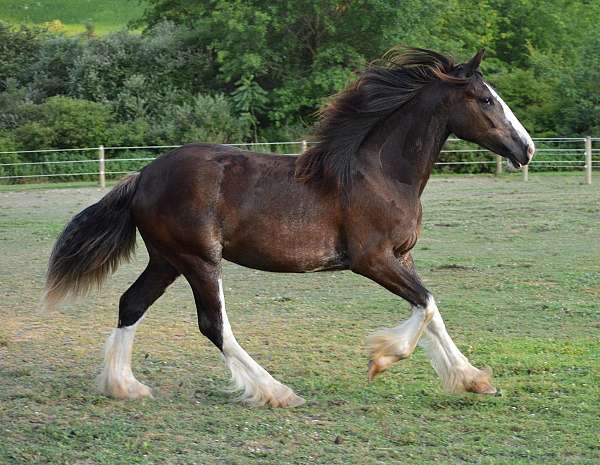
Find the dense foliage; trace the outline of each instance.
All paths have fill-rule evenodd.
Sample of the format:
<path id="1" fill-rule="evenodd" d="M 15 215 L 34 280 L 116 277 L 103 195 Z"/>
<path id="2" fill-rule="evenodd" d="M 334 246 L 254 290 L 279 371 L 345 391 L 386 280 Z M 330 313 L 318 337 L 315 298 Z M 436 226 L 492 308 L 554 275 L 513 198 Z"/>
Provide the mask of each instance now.
<path id="1" fill-rule="evenodd" d="M 283 140 L 301 137 L 314 121 L 315 112 L 328 96 L 344 87 L 356 72 L 395 44 L 401 43 L 437 49 L 465 59 L 484 46 L 488 53 L 482 69 L 535 136 L 600 134 L 600 3 L 586 0 L 292 0 L 287 2 L 200 0 L 147 0 L 145 14 L 131 26 L 138 29 L 97 37 L 92 29 L 80 36 L 63 35 L 58 28 L 13 27 L 0 22 L 0 150 L 98 145 L 169 144 L 193 141 L 230 142 L 253 140 Z"/>

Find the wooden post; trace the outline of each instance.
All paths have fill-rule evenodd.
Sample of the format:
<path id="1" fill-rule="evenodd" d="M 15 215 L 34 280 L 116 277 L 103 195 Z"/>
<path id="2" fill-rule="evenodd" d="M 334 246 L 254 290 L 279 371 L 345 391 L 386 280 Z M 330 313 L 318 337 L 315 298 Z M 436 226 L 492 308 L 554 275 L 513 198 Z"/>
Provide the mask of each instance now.
<path id="1" fill-rule="evenodd" d="M 502 174 L 502 158 L 499 154 L 495 156 L 496 160 L 496 168 L 495 175 L 498 176 L 501 174 Z"/>
<path id="2" fill-rule="evenodd" d="M 524 165 L 522 168 L 523 176 L 523 181 L 527 182 L 528 180 L 528 175 L 529 167 L 528 165 Z"/>
<path id="3" fill-rule="evenodd" d="M 301 153 L 304 153 L 307 149 L 307 142 L 306 140 L 302 140 L 301 143 Z"/>
<path id="4" fill-rule="evenodd" d="M 585 183 L 589 185 L 592 183 L 592 144 L 591 137 L 587 136 L 585 139 Z"/>
<path id="5" fill-rule="evenodd" d="M 101 145 L 98 149 L 99 163 L 99 183 L 101 188 L 105 188 L 106 186 L 105 175 L 105 154 L 104 147 L 105 146 Z"/>

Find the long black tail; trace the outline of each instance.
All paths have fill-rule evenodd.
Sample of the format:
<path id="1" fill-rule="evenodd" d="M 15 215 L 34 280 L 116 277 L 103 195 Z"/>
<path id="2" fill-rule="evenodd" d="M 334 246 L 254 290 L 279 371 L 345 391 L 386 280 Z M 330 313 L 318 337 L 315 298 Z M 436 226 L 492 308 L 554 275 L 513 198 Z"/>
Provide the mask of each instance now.
<path id="1" fill-rule="evenodd" d="M 84 295 L 94 287 L 99 287 L 107 276 L 114 271 L 123 260 L 128 260 L 135 249 L 136 229 L 130 210 L 131 201 L 135 193 L 139 176 L 136 172 L 122 181 L 98 202 L 76 215 L 65 228 L 56 242 L 50 257 L 43 300 L 47 307 L 52 307 L 69 295 Z"/>

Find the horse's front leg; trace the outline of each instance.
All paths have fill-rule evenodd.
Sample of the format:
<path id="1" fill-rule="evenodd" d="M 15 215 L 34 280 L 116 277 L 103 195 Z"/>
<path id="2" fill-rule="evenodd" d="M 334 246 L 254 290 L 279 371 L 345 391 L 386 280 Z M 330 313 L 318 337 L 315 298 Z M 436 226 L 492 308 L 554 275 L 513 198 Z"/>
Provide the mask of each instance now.
<path id="1" fill-rule="evenodd" d="M 407 300 L 411 305 L 412 314 L 409 319 L 402 322 L 397 327 L 381 329 L 367 338 L 367 345 L 370 355 L 369 370 L 368 375 L 370 380 L 395 362 L 409 357 L 418 343 L 424 348 L 434 368 L 442 380 L 445 389 L 450 392 L 470 392 L 492 394 L 497 391 L 491 384 L 489 372 L 475 368 L 455 345 L 446 330 L 443 320 L 432 295 L 422 284 L 413 264 L 412 257 L 407 253 L 400 260 L 390 253 L 380 253 L 374 255 L 355 271 L 377 282 L 391 291 Z"/>
<path id="2" fill-rule="evenodd" d="M 420 346 L 424 348 L 433 367 L 441 379 L 445 390 L 452 393 L 471 392 L 481 394 L 496 394 L 498 390 L 491 384 L 491 371 L 486 369 L 481 370 L 473 366 L 469 361 L 460 351 L 446 330 L 441 314 L 437 312 L 432 319 L 419 342 Z"/>
<path id="3" fill-rule="evenodd" d="M 370 357 L 368 376 L 370 381 L 397 361 L 408 358 L 412 354 L 427 326 L 435 315 L 439 313 L 433 297 L 422 284 L 412 265 L 412 260 L 408 254 L 402 261 L 395 257 L 391 250 L 383 250 L 379 249 L 364 255 L 359 262 L 352 267 L 353 271 L 371 279 L 411 303 L 411 317 L 392 328 L 384 328 L 367 337 L 367 347 Z"/>

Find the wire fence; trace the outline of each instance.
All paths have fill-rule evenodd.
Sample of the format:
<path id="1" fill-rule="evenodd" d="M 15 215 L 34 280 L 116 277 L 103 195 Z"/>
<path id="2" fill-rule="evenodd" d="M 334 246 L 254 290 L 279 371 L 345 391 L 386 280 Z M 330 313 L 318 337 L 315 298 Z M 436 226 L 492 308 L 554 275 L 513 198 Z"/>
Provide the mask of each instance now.
<path id="1" fill-rule="evenodd" d="M 60 182 L 74 179 L 88 181 L 96 180 L 103 186 L 107 179 L 113 179 L 138 170 L 161 154 L 168 150 L 180 147 L 180 145 L 154 145 L 150 146 L 109 146 L 57 149 L 24 150 L 18 151 L 0 151 L 0 183 L 6 184 L 43 182 L 48 181 Z M 600 137 L 534 138 L 537 148 L 535 157 L 529 166 L 522 168 L 523 179 L 527 181 L 530 171 L 581 171 L 587 183 L 591 183 L 592 170 L 600 168 Z M 438 172 L 483 173 L 503 173 L 504 163 L 500 157 L 475 145 L 456 139 L 449 139 L 442 151 L 434 169 Z M 305 141 L 290 141 L 288 142 L 267 142 L 228 144 L 221 144 L 257 152 L 268 152 L 286 155 L 298 155 L 307 149 L 313 143 Z"/>

